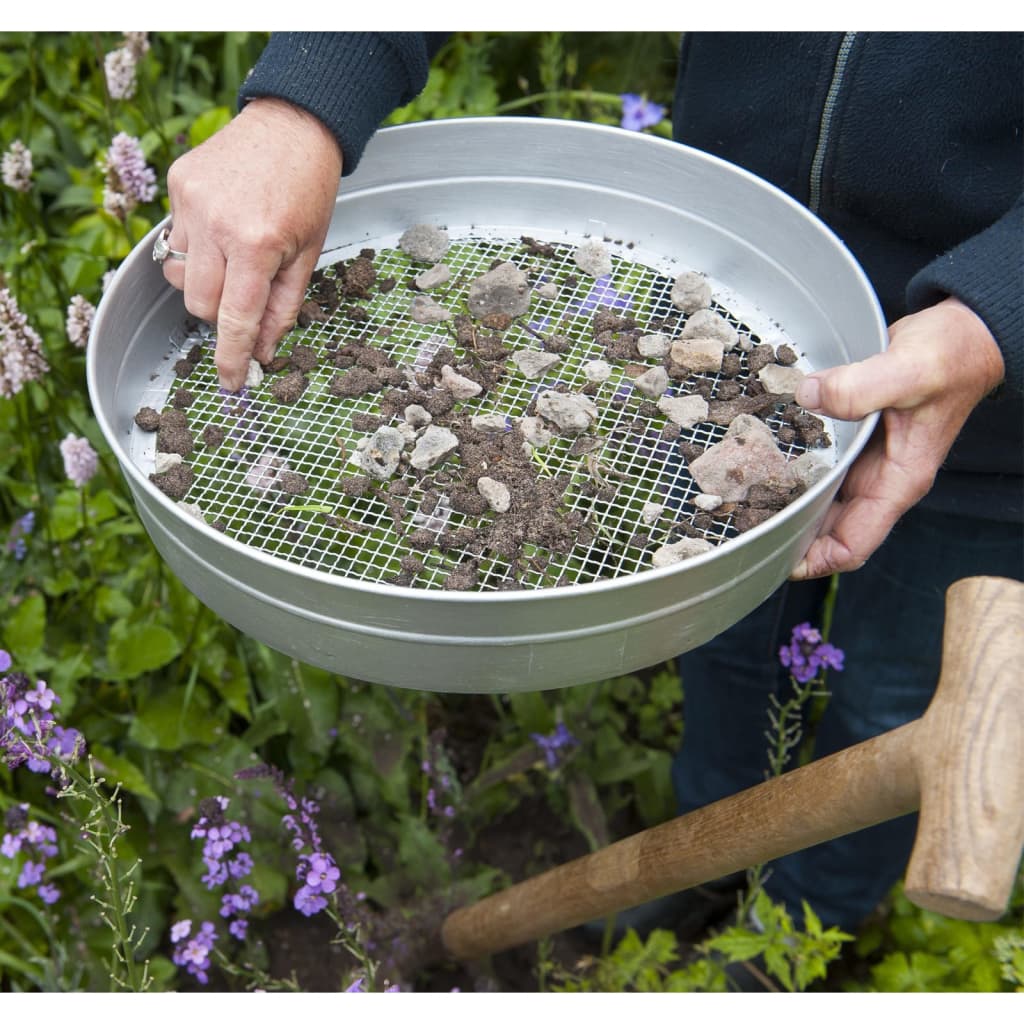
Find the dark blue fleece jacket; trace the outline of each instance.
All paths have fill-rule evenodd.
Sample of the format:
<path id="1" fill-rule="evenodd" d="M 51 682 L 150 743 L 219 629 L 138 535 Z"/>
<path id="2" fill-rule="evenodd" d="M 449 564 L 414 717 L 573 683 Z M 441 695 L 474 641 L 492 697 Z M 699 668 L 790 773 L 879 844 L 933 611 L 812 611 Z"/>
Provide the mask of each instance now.
<path id="1" fill-rule="evenodd" d="M 1018 33 L 697 33 L 683 35 L 673 113 L 674 137 L 753 171 L 809 207 L 843 239 L 871 278 L 889 322 L 955 294 L 982 317 L 998 342 L 1006 365 L 1006 382 L 973 412 L 925 503 L 948 510 L 1013 521 L 1024 518 L 1024 258 L 1024 36 Z M 339 139 L 347 174 L 355 168 L 369 138 L 390 112 L 413 99 L 425 85 L 431 59 L 444 41 L 444 33 L 276 33 L 240 91 L 240 102 L 267 95 L 288 99 L 319 117 Z"/>

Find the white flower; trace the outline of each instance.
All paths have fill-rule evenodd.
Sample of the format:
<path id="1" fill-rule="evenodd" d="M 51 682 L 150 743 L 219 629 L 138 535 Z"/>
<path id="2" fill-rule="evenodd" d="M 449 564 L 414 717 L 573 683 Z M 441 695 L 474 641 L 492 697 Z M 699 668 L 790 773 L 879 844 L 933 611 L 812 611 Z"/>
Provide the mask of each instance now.
<path id="1" fill-rule="evenodd" d="M 85 348 L 88 341 L 89 335 L 96 310 L 94 306 L 81 295 L 74 295 L 67 309 L 66 322 L 66 331 L 69 341 L 78 348 Z"/>
<path id="2" fill-rule="evenodd" d="M 104 68 L 108 92 L 111 98 L 117 100 L 130 99 L 134 96 L 136 84 L 136 57 L 133 51 L 128 47 L 122 47 L 107 53 L 104 59 Z"/>
<path id="3" fill-rule="evenodd" d="M 39 335 L 28 323 L 26 317 L 21 311 L 15 298 L 7 288 L 0 288 L 0 397 L 9 398 L 21 391 L 24 384 L 40 378 L 49 371 L 49 366 L 42 352 L 42 343 Z"/>
<path id="4" fill-rule="evenodd" d="M 3 183 L 16 191 L 27 192 L 31 189 L 31 177 L 33 169 L 32 155 L 30 150 L 22 143 L 20 139 L 16 139 L 4 154 L 0 166 Z"/>
<path id="5" fill-rule="evenodd" d="M 70 433 L 60 443 L 60 450 L 64 460 L 65 473 L 74 484 L 80 488 L 86 485 L 95 473 L 98 467 L 98 456 L 87 439 L 78 437 Z"/>

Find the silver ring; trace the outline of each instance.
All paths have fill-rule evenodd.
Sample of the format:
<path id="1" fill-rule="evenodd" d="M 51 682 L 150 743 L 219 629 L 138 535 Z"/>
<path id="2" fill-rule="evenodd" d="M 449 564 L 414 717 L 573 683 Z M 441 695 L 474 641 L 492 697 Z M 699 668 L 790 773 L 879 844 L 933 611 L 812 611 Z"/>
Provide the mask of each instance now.
<path id="1" fill-rule="evenodd" d="M 179 251 L 172 249 L 169 245 L 168 240 L 171 230 L 171 226 L 166 226 L 158 237 L 153 248 L 152 257 L 154 261 L 161 264 L 168 258 L 180 260 L 184 261 L 187 257 L 187 253 L 183 251 Z"/>

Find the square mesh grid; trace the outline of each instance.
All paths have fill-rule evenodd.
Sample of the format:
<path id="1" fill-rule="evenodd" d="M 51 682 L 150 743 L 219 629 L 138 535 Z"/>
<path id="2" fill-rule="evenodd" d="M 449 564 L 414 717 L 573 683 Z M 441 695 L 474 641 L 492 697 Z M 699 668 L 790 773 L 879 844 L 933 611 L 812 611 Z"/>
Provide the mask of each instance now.
<path id="1" fill-rule="evenodd" d="M 437 589 L 443 587 L 453 568 L 480 552 L 412 550 L 408 537 L 412 530 L 451 531 L 481 521 L 450 509 L 436 475 L 459 478 L 458 452 L 428 474 L 399 470 L 408 491 L 397 496 L 383 483 L 357 498 L 339 490 L 340 477 L 362 473 L 352 457 L 364 434 L 351 423 L 357 413 L 379 415 L 380 393 L 339 400 L 328 388 L 338 370 L 326 357 L 344 344 L 371 344 L 414 372 L 422 371 L 443 344 L 461 354 L 450 325 L 418 325 L 407 315 L 413 295 L 406 282 L 425 269 L 393 246 L 375 250 L 377 280 L 395 277 L 397 286 L 368 300 L 343 301 L 328 321 L 292 330 L 278 350 L 286 356 L 297 344 L 314 348 L 320 364 L 308 373 L 309 387 L 295 404 L 280 404 L 269 394 L 270 374 L 260 386 L 229 396 L 219 388 L 212 358 L 215 334 L 208 324 L 193 325 L 172 336 L 168 366 L 198 343 L 205 353 L 186 380 L 159 372 L 140 403 L 159 409 L 182 387 L 194 397 L 186 412 L 194 438 L 211 426 L 226 430 L 226 439 L 215 451 L 199 443 L 188 460 L 196 476 L 185 500 L 209 524 L 249 546 L 297 565 L 354 580 Z M 600 415 L 584 441 L 559 434 L 532 454 L 541 474 L 569 476 L 562 509 L 580 513 L 588 529 L 571 551 L 561 554 L 539 547 L 526 549 L 515 563 L 482 553 L 476 590 L 538 588 L 615 578 L 649 568 L 652 549 L 681 537 L 680 524 L 692 518 L 692 498 L 700 493 L 678 448 L 687 441 L 705 447 L 723 438 L 726 427 L 702 422 L 669 441 L 662 433 L 667 418 L 650 414 L 650 401 L 634 388 L 626 364 L 608 359 L 613 373 L 592 394 Z M 541 379 L 528 379 L 511 366 L 497 386 L 459 405 L 460 416 L 497 413 L 513 418 L 524 416 L 540 391 L 557 385 L 578 393 L 589 383 L 583 366 L 607 355 L 593 337 L 592 317 L 600 306 L 635 320 L 642 330 L 668 316 L 684 319 L 669 301 L 674 278 L 636 258 L 631 246 L 609 245 L 613 273 L 597 280 L 580 272 L 573 259 L 577 242 L 545 243 L 551 254 L 533 256 L 521 238 L 493 238 L 472 232 L 454 240 L 443 260 L 451 270 L 451 283 L 428 294 L 455 313 L 462 312 L 466 286 L 497 263 L 510 260 L 526 272 L 533 288 L 552 281 L 559 288 L 556 299 L 532 299 L 530 314 L 514 321 L 501 340 L 508 349 L 541 349 L 541 340 L 555 331 L 571 340 L 571 348 Z M 254 488 L 260 460 L 280 459 L 309 482 L 308 492 L 292 497 L 277 489 Z M 703 522 L 701 534 L 715 545 L 738 534 L 730 515 Z M 672 381 L 667 395 L 690 393 L 702 379 L 716 398 L 722 377 L 697 374 L 685 381 Z M 715 302 L 711 305 L 752 345 L 761 340 L 740 316 Z M 153 441 L 134 427 L 134 449 L 152 469 Z M 424 568 L 410 580 L 399 563 L 408 555 L 420 559 Z M 655 523 L 644 519 L 650 502 L 665 506 Z M 806 450 L 793 442 L 779 445 L 789 459 Z M 783 421 L 778 411 L 766 420 L 776 434 Z M 338 263 L 359 254 L 354 250 L 331 253 Z M 741 346 L 742 374 L 747 370 L 746 344 Z M 357 304 L 367 317 L 350 315 Z"/>

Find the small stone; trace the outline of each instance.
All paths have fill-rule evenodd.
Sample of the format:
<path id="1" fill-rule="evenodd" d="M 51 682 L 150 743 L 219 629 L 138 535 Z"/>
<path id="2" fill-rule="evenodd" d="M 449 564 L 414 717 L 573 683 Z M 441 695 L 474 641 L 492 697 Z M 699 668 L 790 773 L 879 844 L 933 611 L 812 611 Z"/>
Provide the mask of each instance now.
<path id="1" fill-rule="evenodd" d="M 525 441 L 534 448 L 543 448 L 552 440 L 553 434 L 544 424 L 542 419 L 538 416 L 525 416 L 520 421 L 520 431 Z"/>
<path id="2" fill-rule="evenodd" d="M 669 378 L 667 372 L 663 366 L 656 366 L 637 377 L 633 382 L 635 388 L 651 399 L 657 399 L 661 397 L 669 386 Z"/>
<path id="3" fill-rule="evenodd" d="M 250 388 L 255 388 L 262 384 L 264 377 L 264 370 L 258 361 L 254 359 L 250 359 L 245 382 L 245 387 Z"/>
<path id="4" fill-rule="evenodd" d="M 781 366 L 773 363 L 765 366 L 757 374 L 758 379 L 764 387 L 767 393 L 777 396 L 782 400 L 792 400 L 799 384 L 805 375 L 802 371 L 793 366 Z"/>
<path id="5" fill-rule="evenodd" d="M 600 359 L 587 361 L 582 367 L 584 375 L 589 382 L 598 383 L 605 381 L 610 377 L 612 370 L 611 365 L 605 361 Z"/>
<path id="6" fill-rule="evenodd" d="M 788 464 L 790 468 L 804 489 L 808 489 L 829 473 L 832 463 L 815 451 L 806 451 Z"/>
<path id="7" fill-rule="evenodd" d="M 496 314 L 505 314 L 513 318 L 528 312 L 531 292 L 526 274 L 513 263 L 506 261 L 479 277 L 470 284 L 467 300 L 468 307 L 473 316 L 479 319 Z"/>
<path id="8" fill-rule="evenodd" d="M 479 395 L 483 390 L 482 386 L 477 382 L 460 374 L 446 363 L 441 369 L 440 380 L 441 386 L 450 392 L 455 399 L 460 400 L 468 399 Z"/>
<path id="9" fill-rule="evenodd" d="M 708 403 L 701 395 L 663 396 L 657 402 L 659 410 L 666 415 L 671 422 L 683 428 L 689 428 L 704 420 L 708 413 Z"/>
<path id="10" fill-rule="evenodd" d="M 610 255 L 603 244 L 594 238 L 583 243 L 575 250 L 573 257 L 577 267 L 585 273 L 593 277 L 597 278 L 610 274 L 612 270 L 612 263 Z"/>
<path id="11" fill-rule="evenodd" d="M 703 512 L 711 512 L 717 509 L 723 504 L 722 496 L 710 494 L 702 493 L 695 496 L 692 500 L 694 505 Z"/>
<path id="12" fill-rule="evenodd" d="M 557 298 L 559 293 L 558 286 L 553 282 L 549 281 L 538 285 L 535 289 L 535 293 L 542 298 L 551 300 Z"/>
<path id="13" fill-rule="evenodd" d="M 407 406 L 404 411 L 404 416 L 406 423 L 417 429 L 429 425 L 433 418 L 429 411 L 421 405 L 413 403 Z"/>
<path id="14" fill-rule="evenodd" d="M 385 426 L 377 430 L 358 453 L 358 463 L 370 476 L 380 480 L 389 479 L 398 469 L 402 452 L 405 447 L 405 439 L 399 430 L 393 427 Z"/>
<path id="15" fill-rule="evenodd" d="M 407 229 L 399 239 L 399 248 L 412 259 L 418 262 L 436 263 L 443 258 L 449 247 L 450 239 L 445 229 L 430 224 L 417 224 Z"/>
<path id="16" fill-rule="evenodd" d="M 470 418 L 470 423 L 473 429 L 485 434 L 492 435 L 504 433 L 510 428 L 508 417 L 500 413 L 489 413 L 485 414 L 475 415 Z"/>
<path id="17" fill-rule="evenodd" d="M 409 311 L 410 318 L 417 323 L 429 325 L 444 322 L 452 318 L 452 313 L 427 295 L 417 295 L 412 300 Z"/>
<path id="18" fill-rule="evenodd" d="M 544 419 L 549 421 L 565 433 L 579 433 L 589 428 L 597 420 L 598 410 L 594 403 L 586 396 L 569 394 L 548 390 L 539 396 L 536 405 L 537 413 Z"/>
<path id="19" fill-rule="evenodd" d="M 739 336 L 736 330 L 723 317 L 709 309 L 700 309 L 689 316 L 683 329 L 680 334 L 680 338 L 684 339 L 693 338 L 715 338 L 721 341 L 725 350 L 730 350 L 736 346 L 739 340 Z"/>
<path id="20" fill-rule="evenodd" d="M 429 269 L 417 275 L 414 279 L 415 286 L 422 291 L 427 291 L 441 286 L 449 281 L 451 276 L 451 269 L 443 263 L 438 263 Z"/>
<path id="21" fill-rule="evenodd" d="M 647 502 L 643 507 L 641 514 L 641 518 L 645 525 L 651 525 L 660 517 L 664 510 L 664 504 L 655 502 Z"/>
<path id="22" fill-rule="evenodd" d="M 176 506 L 186 514 L 198 521 L 206 525 L 206 519 L 199 505 L 192 503 L 188 503 L 184 501 L 178 501 Z"/>
<path id="23" fill-rule="evenodd" d="M 478 479 L 477 488 L 481 496 L 485 499 L 492 510 L 497 513 L 507 512 L 511 504 L 511 494 L 506 484 L 486 476 Z"/>
<path id="24" fill-rule="evenodd" d="M 183 458 L 181 454 L 168 452 L 156 452 L 154 462 L 154 469 L 157 474 L 166 472 L 173 466 L 183 462 Z"/>
<path id="25" fill-rule="evenodd" d="M 637 341 L 637 350 L 642 357 L 649 358 L 664 358 L 669 352 L 672 343 L 668 336 L 660 333 L 641 336 Z"/>
<path id="26" fill-rule="evenodd" d="M 512 361 L 523 375 L 531 379 L 540 378 L 552 367 L 562 361 L 557 354 L 530 349 L 524 349 L 513 352 Z"/>
<path id="27" fill-rule="evenodd" d="M 675 280 L 670 297 L 673 305 L 689 315 L 706 308 L 710 305 L 712 293 L 710 285 L 704 276 L 696 272 L 691 271 L 679 275 Z"/>
<path id="28" fill-rule="evenodd" d="M 721 370 L 725 349 L 720 339 L 708 337 L 694 337 L 673 342 L 670 349 L 670 359 L 673 364 L 690 372 L 705 372 L 716 373 Z"/>
<path id="29" fill-rule="evenodd" d="M 684 537 L 680 541 L 662 546 L 655 550 L 652 556 L 652 563 L 654 567 L 661 567 L 674 564 L 715 549 L 709 542 L 699 538 Z"/>
<path id="30" fill-rule="evenodd" d="M 447 428 L 430 425 L 424 432 L 417 442 L 409 460 L 414 469 L 423 470 L 429 469 L 441 461 L 451 452 L 458 448 L 459 444 L 457 436 Z"/>

